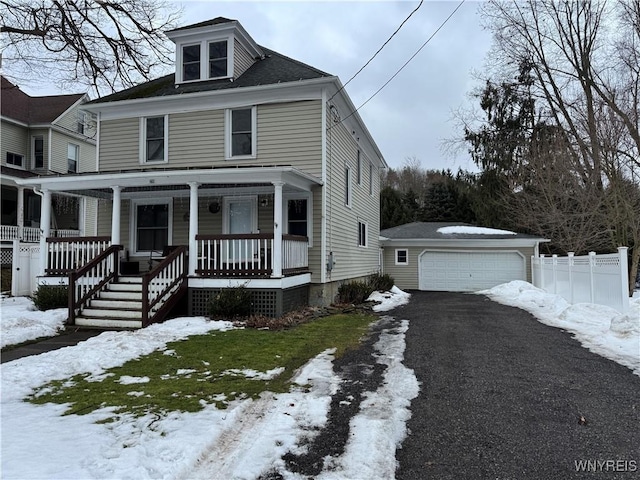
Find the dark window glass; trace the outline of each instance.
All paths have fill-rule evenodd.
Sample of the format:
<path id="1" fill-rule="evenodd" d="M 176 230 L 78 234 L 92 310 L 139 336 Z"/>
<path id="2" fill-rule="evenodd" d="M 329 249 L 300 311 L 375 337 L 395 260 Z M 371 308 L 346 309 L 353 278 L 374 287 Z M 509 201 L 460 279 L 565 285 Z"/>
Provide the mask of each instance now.
<path id="1" fill-rule="evenodd" d="M 252 109 L 243 109 L 241 110 L 232 110 L 232 156 L 247 155 L 252 155 Z"/>
<path id="2" fill-rule="evenodd" d="M 397 250 L 396 253 L 397 257 L 396 259 L 396 263 L 401 264 L 406 264 L 407 262 L 407 250 Z"/>
<path id="3" fill-rule="evenodd" d="M 361 222 L 358 222 L 358 245 L 361 246 L 366 246 L 366 224 Z"/>
<path id="4" fill-rule="evenodd" d="M 209 44 L 209 77 L 212 78 L 223 77 L 227 76 L 227 41 L 221 41 L 219 42 L 213 42 Z"/>
<path id="5" fill-rule="evenodd" d="M 288 200 L 288 233 L 292 235 L 308 236 L 307 233 L 307 200 L 305 199 Z"/>
<path id="6" fill-rule="evenodd" d="M 162 251 L 168 243 L 169 208 L 167 204 L 160 204 L 156 205 L 137 205 L 137 251 Z"/>
<path id="7" fill-rule="evenodd" d="M 200 45 L 191 45 L 182 47 L 183 72 L 182 79 L 184 81 L 196 80 L 200 78 Z"/>
<path id="8" fill-rule="evenodd" d="M 7 164 L 22 167 L 23 165 L 23 155 L 7 152 L 6 156 L 6 160 Z"/>
<path id="9" fill-rule="evenodd" d="M 147 143 L 146 158 L 147 161 L 164 161 L 164 117 L 152 117 L 146 119 L 146 145 Z"/>
<path id="10" fill-rule="evenodd" d="M 44 168 L 44 144 L 43 137 L 39 136 L 34 138 L 34 168 Z"/>
<path id="11" fill-rule="evenodd" d="M 79 146 L 72 144 L 68 144 L 68 173 L 77 173 L 77 167 L 79 151 Z"/>

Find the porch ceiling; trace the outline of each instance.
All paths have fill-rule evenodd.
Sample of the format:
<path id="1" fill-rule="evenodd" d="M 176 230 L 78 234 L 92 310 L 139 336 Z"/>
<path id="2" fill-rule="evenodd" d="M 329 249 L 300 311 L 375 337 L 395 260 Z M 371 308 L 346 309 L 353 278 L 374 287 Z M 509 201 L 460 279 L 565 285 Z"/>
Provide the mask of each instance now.
<path id="1" fill-rule="evenodd" d="M 157 191 L 161 190 L 166 192 L 173 190 L 182 191 L 189 196 L 189 183 L 196 183 L 202 187 L 221 188 L 225 186 L 241 187 L 269 187 L 275 183 L 282 183 L 286 186 L 295 190 L 310 191 L 312 187 L 322 185 L 322 180 L 290 166 L 266 166 L 264 167 L 244 167 L 201 169 L 155 170 L 114 173 L 90 173 L 16 179 L 17 184 L 53 191 L 80 192 L 86 195 L 100 197 L 111 196 L 111 187 L 118 186 L 125 192 Z"/>

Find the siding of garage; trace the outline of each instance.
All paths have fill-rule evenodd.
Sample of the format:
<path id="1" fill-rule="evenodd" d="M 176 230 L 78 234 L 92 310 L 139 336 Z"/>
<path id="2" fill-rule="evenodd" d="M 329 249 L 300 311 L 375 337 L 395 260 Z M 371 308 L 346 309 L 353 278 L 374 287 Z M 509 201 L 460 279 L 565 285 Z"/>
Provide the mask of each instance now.
<path id="1" fill-rule="evenodd" d="M 401 289 L 419 289 L 419 256 L 426 250 L 448 251 L 452 252 L 473 251 L 481 252 L 484 251 L 519 251 L 525 258 L 526 277 L 528 282 L 532 282 L 531 269 L 531 263 L 530 259 L 534 252 L 534 247 L 514 247 L 510 246 L 498 247 L 482 247 L 468 246 L 456 248 L 441 246 L 404 246 L 401 244 L 394 245 L 386 244 L 383 251 L 383 265 L 384 273 L 394 277 L 396 286 Z M 408 250 L 408 265 L 395 265 L 395 255 L 396 249 L 404 249 Z"/>

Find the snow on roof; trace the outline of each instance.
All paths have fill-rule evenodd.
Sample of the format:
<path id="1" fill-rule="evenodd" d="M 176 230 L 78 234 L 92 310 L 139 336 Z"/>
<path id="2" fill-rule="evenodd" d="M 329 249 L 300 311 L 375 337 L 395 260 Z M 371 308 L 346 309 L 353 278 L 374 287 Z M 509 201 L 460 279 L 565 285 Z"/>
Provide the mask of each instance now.
<path id="1" fill-rule="evenodd" d="M 437 232 L 445 235 L 452 234 L 469 234 L 492 235 L 517 235 L 517 233 L 505 230 L 495 229 L 484 227 L 480 227 L 460 225 L 461 226 L 450 226 L 438 228 Z"/>

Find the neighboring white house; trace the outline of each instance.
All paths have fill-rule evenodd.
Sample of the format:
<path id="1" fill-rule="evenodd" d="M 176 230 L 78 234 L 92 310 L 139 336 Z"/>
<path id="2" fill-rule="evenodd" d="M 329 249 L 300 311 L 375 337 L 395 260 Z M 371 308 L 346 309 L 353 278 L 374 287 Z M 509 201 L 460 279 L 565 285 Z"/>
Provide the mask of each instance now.
<path id="1" fill-rule="evenodd" d="M 33 97 L 26 94 L 4 77 L 1 77 L 0 104 L 0 117 L 1 199 L 1 216 L 0 239 L 5 243 L 17 239 L 29 242 L 39 242 L 41 230 L 40 198 L 30 186 L 18 185 L 18 180 L 32 177 L 92 171 L 96 170 L 95 155 L 96 150 L 95 133 L 95 123 L 90 115 L 79 108 L 90 99 L 84 94 L 60 95 Z M 60 192 L 52 198 L 51 230 L 53 234 L 63 236 L 95 235 L 97 226 L 97 202 L 89 198 Z"/>
<path id="2" fill-rule="evenodd" d="M 175 73 L 94 101 L 83 107 L 97 116 L 98 142 L 97 173 L 20 180 L 20 184 L 53 193 L 82 194 L 99 200 L 97 235 L 109 245 L 122 245 L 123 268 L 129 273 L 146 272 L 156 256 L 167 259 L 171 251 L 180 251 L 184 263 L 171 278 L 184 274 L 190 313 L 203 314 L 211 294 L 229 286 L 243 284 L 253 292 L 254 311 L 275 315 L 304 304 L 331 303 L 341 282 L 364 277 L 379 271 L 379 175 L 386 162 L 338 78 L 257 44 L 239 22 L 221 17 L 166 32 L 176 46 Z M 65 274 L 77 265 L 51 268 L 52 256 L 46 258 L 49 275 Z M 107 283 L 117 281 L 112 275 Z"/>

